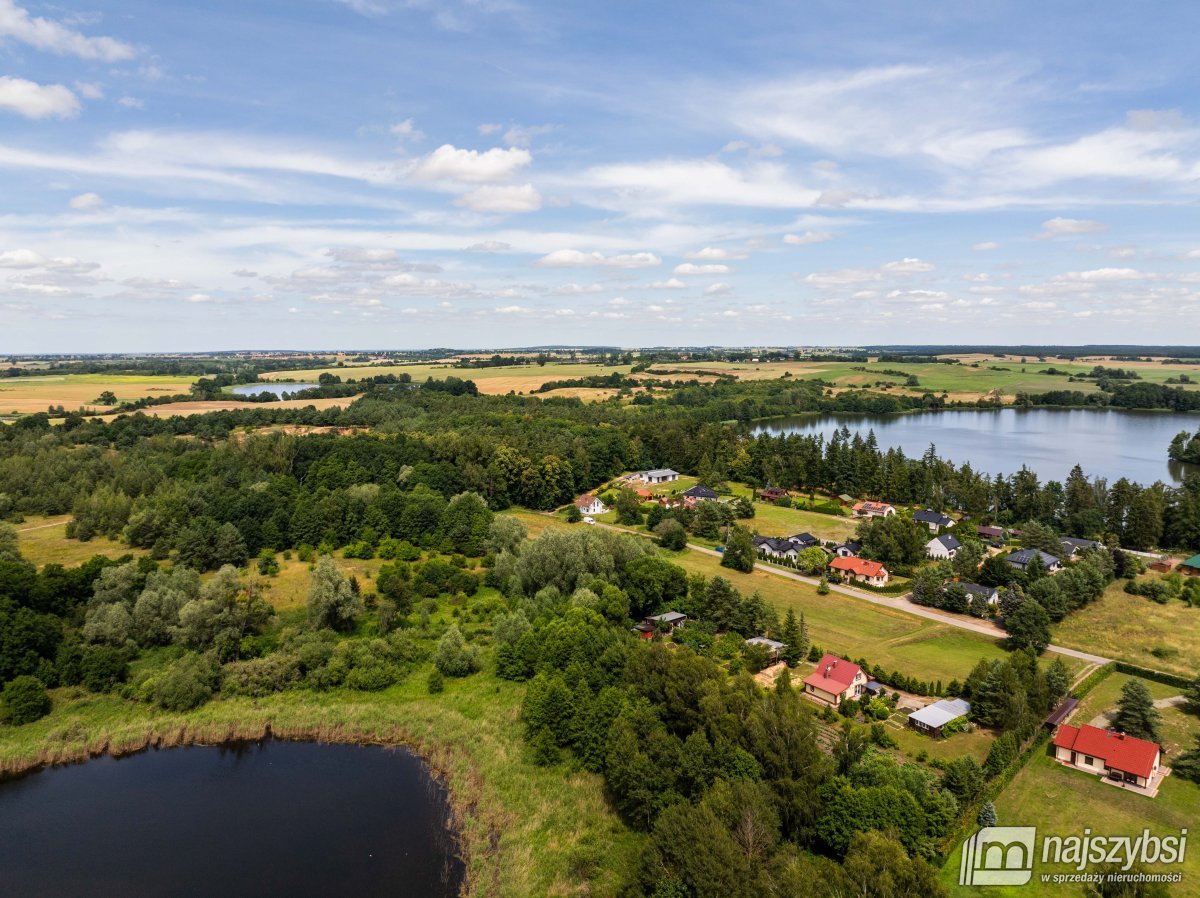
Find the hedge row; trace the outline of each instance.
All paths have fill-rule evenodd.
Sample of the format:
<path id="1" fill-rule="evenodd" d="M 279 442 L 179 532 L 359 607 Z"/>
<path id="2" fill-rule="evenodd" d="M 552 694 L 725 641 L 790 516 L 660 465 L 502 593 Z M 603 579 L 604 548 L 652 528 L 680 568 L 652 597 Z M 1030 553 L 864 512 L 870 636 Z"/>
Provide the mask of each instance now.
<path id="1" fill-rule="evenodd" d="M 1119 661 L 1114 664 L 1120 673 L 1131 675 L 1184 689 L 1190 688 L 1193 681 L 1183 676 L 1146 668 L 1124 662 Z"/>

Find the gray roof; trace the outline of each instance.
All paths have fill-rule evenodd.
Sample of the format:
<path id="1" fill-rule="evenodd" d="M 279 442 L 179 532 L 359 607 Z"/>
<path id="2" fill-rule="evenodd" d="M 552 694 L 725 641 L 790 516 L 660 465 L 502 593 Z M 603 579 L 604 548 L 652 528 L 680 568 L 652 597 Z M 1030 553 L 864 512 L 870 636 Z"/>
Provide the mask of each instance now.
<path id="1" fill-rule="evenodd" d="M 953 523 L 953 520 L 943 513 L 927 509 L 915 512 L 912 520 L 927 524 L 931 523 L 940 526 L 947 526 Z"/>
<path id="2" fill-rule="evenodd" d="M 781 538 L 762 536 L 754 536 L 753 541 L 754 545 L 759 548 L 766 547 L 775 552 L 781 553 L 794 552 L 798 550 L 796 544 L 787 539 Z"/>
<path id="3" fill-rule="evenodd" d="M 909 719 L 921 723 L 930 728 L 939 729 L 951 721 L 964 716 L 970 712 L 970 704 L 963 699 L 943 699 L 910 714 Z"/>
<path id="4" fill-rule="evenodd" d="M 1066 537 L 1062 537 L 1059 542 L 1067 553 L 1072 554 L 1077 551 L 1092 549 L 1097 547 L 1101 544 L 1094 540 L 1080 538 Z"/>
<path id="5" fill-rule="evenodd" d="M 802 532 L 788 537 L 791 542 L 798 543 L 806 547 L 815 545 L 820 541 L 810 533 L 806 532 Z"/>
<path id="6" fill-rule="evenodd" d="M 672 475 L 679 476 L 677 472 L 671 469 L 654 469 L 646 472 L 646 476 L 661 476 Z"/>
<path id="7" fill-rule="evenodd" d="M 1007 556 L 1007 561 L 1012 565 L 1019 567 L 1023 569 L 1030 564 L 1035 554 L 1039 555 L 1044 566 L 1048 567 L 1061 564 L 1060 559 L 1048 553 L 1038 550 L 1030 548 L 1026 548 L 1014 552 Z"/>
<path id="8" fill-rule="evenodd" d="M 997 587 L 989 587 L 978 584 L 965 582 L 959 584 L 968 594 L 989 597 L 998 593 Z"/>
<path id="9" fill-rule="evenodd" d="M 656 621 L 669 624 L 673 624 L 679 621 L 688 619 L 686 614 L 672 611 L 657 615 L 649 616 L 644 620 L 649 621 Z"/>
<path id="10" fill-rule="evenodd" d="M 698 484 L 686 490 L 682 491 L 682 495 L 695 498 L 714 499 L 718 498 L 718 493 L 709 487 Z"/>
<path id="11" fill-rule="evenodd" d="M 962 547 L 962 543 L 954 535 L 948 534 L 943 534 L 933 538 L 928 542 L 937 542 L 944 546 L 950 552 Z"/>
<path id="12" fill-rule="evenodd" d="M 861 542 L 853 540 L 837 544 L 833 546 L 833 550 L 836 551 L 842 548 L 849 550 L 852 554 L 856 554 L 862 550 L 862 546 Z"/>
<path id="13" fill-rule="evenodd" d="M 764 637 L 760 636 L 744 640 L 747 645 L 762 645 L 770 649 L 780 650 L 788 646 L 784 643 L 780 642 Z"/>

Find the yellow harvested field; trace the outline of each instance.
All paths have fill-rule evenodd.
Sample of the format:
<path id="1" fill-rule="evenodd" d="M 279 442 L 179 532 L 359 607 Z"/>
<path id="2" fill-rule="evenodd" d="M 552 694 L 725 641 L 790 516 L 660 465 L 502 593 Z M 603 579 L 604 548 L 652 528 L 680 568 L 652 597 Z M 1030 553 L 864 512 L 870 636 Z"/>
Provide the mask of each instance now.
<path id="1" fill-rule="evenodd" d="M 51 406 L 62 406 L 70 411 L 84 408 L 101 410 L 106 407 L 95 402 L 103 391 L 112 391 L 119 402 L 142 398 L 187 393 L 193 382 L 191 378 L 129 375 L 97 375 L 57 375 L 0 379 L 0 415 L 45 412 Z"/>
<path id="2" fill-rule="evenodd" d="M 358 397 L 323 398 L 306 400 L 285 400 L 269 403 L 258 403 L 242 401 L 230 401 L 218 400 L 210 401 L 169 403 L 140 410 L 143 414 L 159 417 L 184 416 L 226 410 L 264 408 L 300 408 L 311 406 L 321 410 L 334 407 L 346 407 Z M 117 418 L 116 414 L 100 416 L 101 420 L 110 421 Z"/>
<path id="3" fill-rule="evenodd" d="M 603 401 L 617 395 L 618 391 L 613 389 L 597 388 L 580 388 L 562 388 L 536 394 L 544 398 L 553 397 L 579 398 L 585 401 Z"/>
<path id="4" fill-rule="evenodd" d="M 397 375 L 408 374 L 418 383 L 430 378 L 440 380 L 451 376 L 475 382 L 482 394 L 501 395 L 509 392 L 528 393 L 549 381 L 573 379 L 619 372 L 623 374 L 631 373 L 631 365 L 613 366 L 551 362 L 543 366 L 529 365 L 477 368 L 457 368 L 447 364 L 402 364 L 366 365 L 339 367 L 335 365 L 302 370 L 273 372 L 262 375 L 265 380 L 292 382 L 313 382 L 323 373 L 335 374 L 344 380 L 392 374 Z"/>

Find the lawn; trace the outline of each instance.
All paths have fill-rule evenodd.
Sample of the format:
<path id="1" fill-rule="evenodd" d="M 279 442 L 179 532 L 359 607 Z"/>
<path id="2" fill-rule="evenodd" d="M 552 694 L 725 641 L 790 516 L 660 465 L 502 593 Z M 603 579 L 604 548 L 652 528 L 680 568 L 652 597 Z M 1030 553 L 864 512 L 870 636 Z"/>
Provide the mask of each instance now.
<path id="1" fill-rule="evenodd" d="M 308 369 L 270 372 L 261 377 L 265 380 L 301 382 L 313 382 L 323 373 L 335 374 L 345 380 L 391 374 L 409 374 L 414 381 L 421 382 L 431 377 L 440 380 L 451 376 L 475 382 L 481 393 L 499 395 L 510 391 L 528 393 L 549 381 L 575 379 L 618 372 L 629 374 L 632 366 L 624 365 L 613 366 L 585 363 L 549 362 L 542 367 L 535 364 L 467 369 L 454 367 L 448 364 L 392 364 L 340 367 L 333 365 Z"/>
<path id="2" fill-rule="evenodd" d="M 755 518 L 739 522 L 765 536 L 789 536 L 806 531 L 823 540 L 846 541 L 854 536 L 858 521 L 851 517 L 842 517 L 796 508 L 784 508 L 765 502 L 755 502 Z"/>
<path id="3" fill-rule="evenodd" d="M 102 410 L 107 407 L 95 402 L 103 391 L 112 391 L 119 401 L 187 393 L 194 379 L 170 376 L 94 374 L 72 374 L 0 379 L 0 413 L 12 413 L 24 414 L 44 412 L 51 406 L 63 406 L 69 411 L 85 408 Z"/>
<path id="4" fill-rule="evenodd" d="M 1099 600 L 1069 615 L 1053 629 L 1054 641 L 1059 644 L 1119 659 L 1141 666 L 1187 676 L 1195 676 L 1200 670 L 1200 609 L 1187 607 L 1181 600 L 1171 600 L 1167 605 L 1160 605 L 1144 597 L 1131 595 L 1123 592 L 1124 580 L 1117 580 L 1109 586 Z"/>
<path id="5" fill-rule="evenodd" d="M 1124 685 L 1135 678 L 1126 674 L 1114 673 L 1107 677 L 1082 699 L 1070 720 L 1071 725 L 1090 723 L 1099 715 L 1115 711 Z M 1193 745 L 1195 734 L 1200 733 L 1200 718 L 1187 714 L 1177 707 L 1159 709 L 1162 720 L 1162 736 L 1166 757 L 1165 763 L 1170 767 L 1170 758 Z M 1180 695 L 1183 690 L 1153 681 L 1141 679 L 1154 699 L 1158 700 Z"/>
<path id="6" fill-rule="evenodd" d="M 960 733 L 944 738 L 933 738 L 923 734 L 907 724 L 898 729 L 889 726 L 888 731 L 899 744 L 901 750 L 908 758 L 914 758 L 923 750 L 930 760 L 942 760 L 949 761 L 964 755 L 971 755 L 982 765 L 996 736 L 996 732 L 986 728 L 977 727 L 969 733 Z"/>

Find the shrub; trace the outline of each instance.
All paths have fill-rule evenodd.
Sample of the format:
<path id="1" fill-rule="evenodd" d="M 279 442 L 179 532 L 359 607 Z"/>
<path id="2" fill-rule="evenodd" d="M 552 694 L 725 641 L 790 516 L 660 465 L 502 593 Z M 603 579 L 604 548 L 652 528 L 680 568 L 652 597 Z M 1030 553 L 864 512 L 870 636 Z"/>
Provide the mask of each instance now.
<path id="1" fill-rule="evenodd" d="M 300 662 L 297 656 L 282 652 L 277 652 L 266 657 L 228 663 L 224 666 L 221 691 L 226 694 L 259 697 L 287 689 L 300 679 Z"/>
<path id="2" fill-rule="evenodd" d="M 426 683 L 429 694 L 436 694 L 444 691 L 444 677 L 440 670 L 434 668 L 428 675 Z"/>
<path id="3" fill-rule="evenodd" d="M 151 699 L 164 709 L 171 711 L 188 711 L 200 706 L 214 694 L 220 682 L 220 668 L 211 657 L 189 652 L 173 664 L 162 675 L 146 683 Z"/>
<path id="4" fill-rule="evenodd" d="M 128 679 L 129 669 L 124 652 L 115 648 L 101 646 L 89 649 L 84 654 L 80 663 L 81 683 L 90 691 L 99 693 L 111 691 L 114 687 Z"/>
<path id="5" fill-rule="evenodd" d="M 23 674 L 6 683 L 2 693 L 5 717 L 12 725 L 20 725 L 38 720 L 51 711 L 51 701 L 44 685 L 35 677 Z"/>
<path id="6" fill-rule="evenodd" d="M 481 664 L 477 647 L 467 644 L 458 626 L 451 626 L 440 639 L 435 650 L 433 658 L 435 666 L 444 676 L 457 677 L 464 677 L 478 670 Z"/>

